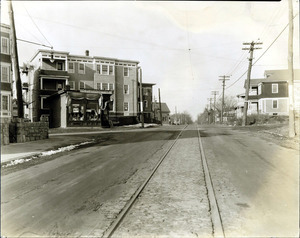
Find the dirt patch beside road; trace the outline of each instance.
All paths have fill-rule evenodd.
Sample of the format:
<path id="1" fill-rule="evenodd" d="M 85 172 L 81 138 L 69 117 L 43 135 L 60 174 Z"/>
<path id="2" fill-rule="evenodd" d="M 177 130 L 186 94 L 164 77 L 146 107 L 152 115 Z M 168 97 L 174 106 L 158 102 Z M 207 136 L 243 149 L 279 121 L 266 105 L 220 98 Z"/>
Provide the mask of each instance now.
<path id="1" fill-rule="evenodd" d="M 296 123 L 296 131 L 297 135 L 293 138 L 289 138 L 288 134 L 289 130 L 289 125 L 285 123 L 283 124 L 276 124 L 256 125 L 246 126 L 244 127 L 240 126 L 232 127 L 233 130 L 238 130 L 247 131 L 266 140 L 287 148 L 293 148 L 291 149 L 299 150 L 299 123 Z"/>

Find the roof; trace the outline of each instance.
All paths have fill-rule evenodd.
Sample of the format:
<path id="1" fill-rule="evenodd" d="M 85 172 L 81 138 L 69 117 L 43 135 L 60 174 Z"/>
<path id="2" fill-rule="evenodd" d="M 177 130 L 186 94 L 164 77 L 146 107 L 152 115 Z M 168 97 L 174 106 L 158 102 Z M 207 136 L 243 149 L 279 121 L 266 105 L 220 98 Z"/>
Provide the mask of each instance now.
<path id="1" fill-rule="evenodd" d="M 134 60 L 128 60 L 113 58 L 97 56 L 93 56 L 79 55 L 73 55 L 66 51 L 60 51 L 44 49 L 39 49 L 34 55 L 31 59 L 30 61 L 31 61 L 40 53 L 50 53 L 65 54 L 69 56 L 70 57 L 86 58 L 93 59 L 98 59 L 111 60 L 120 62 L 124 62 L 135 63 L 139 64 L 141 62 Z"/>
<path id="2" fill-rule="evenodd" d="M 265 77 L 264 78 L 254 79 L 250 79 L 250 86 L 257 86 L 261 83 L 265 83 L 280 82 L 288 82 L 288 70 L 286 69 L 284 70 L 266 70 L 264 74 Z M 300 69 L 294 69 L 294 80 L 300 80 Z M 245 81 L 244 87 L 245 89 L 246 79 Z"/>
<path id="3" fill-rule="evenodd" d="M 168 107 L 166 103 L 162 102 L 161 103 L 161 111 L 163 112 L 170 113 L 170 109 Z M 159 103 L 158 102 L 154 102 L 154 106 L 157 110 L 159 107 Z"/>
<path id="4" fill-rule="evenodd" d="M 154 83 L 142 83 L 142 86 L 153 86 L 157 84 Z M 140 85 L 139 81 L 138 84 L 139 85 Z"/>

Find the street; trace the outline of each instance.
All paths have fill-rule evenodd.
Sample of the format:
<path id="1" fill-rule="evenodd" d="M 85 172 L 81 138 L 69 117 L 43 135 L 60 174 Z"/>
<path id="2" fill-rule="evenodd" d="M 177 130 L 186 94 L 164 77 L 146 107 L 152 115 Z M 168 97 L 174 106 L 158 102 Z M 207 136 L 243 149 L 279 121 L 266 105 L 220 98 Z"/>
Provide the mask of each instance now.
<path id="1" fill-rule="evenodd" d="M 166 126 L 152 129 L 144 129 L 112 133 L 108 136 L 104 133 L 89 136 L 103 138 L 93 145 L 64 153 L 51 160 L 26 167 L 18 164 L 16 169 L 6 173 L 2 167 L 1 184 L 1 232 L 4 237 L 39 237 L 43 236 L 68 237 L 92 236 L 101 237 L 151 171 L 184 126 Z M 296 237 L 298 233 L 299 215 L 298 205 L 299 171 L 299 151 L 283 147 L 259 137 L 249 136 L 249 132 L 236 130 L 228 127 L 198 127 L 223 225 L 225 237 L 257 236 Z M 213 236 L 206 186 L 201 160 L 197 126 L 191 124 L 184 131 L 147 186 L 122 222 L 116 235 L 129 236 L 150 235 L 175 237 L 181 235 L 192 237 Z"/>

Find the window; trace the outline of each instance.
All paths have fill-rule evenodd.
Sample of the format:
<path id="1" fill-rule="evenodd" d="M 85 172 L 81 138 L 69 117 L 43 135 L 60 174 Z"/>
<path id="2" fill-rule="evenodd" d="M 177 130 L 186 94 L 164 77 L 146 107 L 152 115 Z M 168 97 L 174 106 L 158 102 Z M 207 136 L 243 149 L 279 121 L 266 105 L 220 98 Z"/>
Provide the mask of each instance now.
<path id="1" fill-rule="evenodd" d="M 69 62 L 69 73 L 75 73 L 74 63 L 73 62 Z"/>
<path id="2" fill-rule="evenodd" d="M 260 85 L 262 84 L 258 85 L 258 95 L 261 95 L 262 93 L 262 85 Z"/>
<path id="3" fill-rule="evenodd" d="M 9 109 L 9 95 L 2 95 L 1 98 L 2 99 L 1 102 L 1 110 L 4 111 L 8 111 Z"/>
<path id="4" fill-rule="evenodd" d="M 278 84 L 272 84 L 272 93 L 278 93 Z"/>
<path id="5" fill-rule="evenodd" d="M 144 107 L 147 108 L 148 106 L 148 101 L 146 100 L 144 100 Z"/>
<path id="6" fill-rule="evenodd" d="M 79 89 L 85 89 L 85 83 L 81 81 L 80 83 L 79 81 Z"/>
<path id="7" fill-rule="evenodd" d="M 1 66 L 1 81 L 4 82 L 10 82 L 10 67 L 8 66 Z"/>
<path id="8" fill-rule="evenodd" d="M 128 102 L 124 102 L 124 111 L 129 111 L 129 103 Z"/>
<path id="9" fill-rule="evenodd" d="M 278 100 L 273 100 L 272 103 L 272 107 L 273 109 L 277 109 L 278 107 Z"/>
<path id="10" fill-rule="evenodd" d="M 114 84 L 113 83 L 109 83 L 109 90 L 114 90 Z"/>
<path id="11" fill-rule="evenodd" d="M 97 90 L 101 90 L 101 83 L 97 83 Z"/>
<path id="12" fill-rule="evenodd" d="M 148 89 L 147 88 L 143 88 L 143 94 L 144 96 L 148 96 Z"/>
<path id="13" fill-rule="evenodd" d="M 70 89 L 75 90 L 75 82 L 73 81 L 69 81 Z"/>
<path id="14" fill-rule="evenodd" d="M 108 90 L 108 83 L 102 83 L 102 90 Z"/>
<path id="15" fill-rule="evenodd" d="M 113 65 L 103 64 L 100 64 L 96 65 L 96 70 L 97 74 L 108 75 L 113 75 L 114 73 L 114 67 Z"/>
<path id="16" fill-rule="evenodd" d="M 127 77 L 129 76 L 129 68 L 128 67 L 124 67 L 124 76 Z"/>
<path id="17" fill-rule="evenodd" d="M 60 71 L 64 70 L 64 67 L 63 62 L 57 62 L 57 70 L 61 70 Z"/>
<path id="18" fill-rule="evenodd" d="M 108 75 L 108 65 L 101 65 L 102 69 L 102 73 L 100 74 Z"/>
<path id="19" fill-rule="evenodd" d="M 109 66 L 109 75 L 113 75 L 114 73 L 114 66 L 110 65 Z"/>
<path id="20" fill-rule="evenodd" d="M 57 82 L 57 90 L 62 90 L 63 88 L 63 83 L 61 82 Z"/>
<path id="21" fill-rule="evenodd" d="M 8 94 L 3 94 L 3 91 L 1 94 L 0 100 L 1 98 L 0 102 L 0 106 L 1 116 L 11 116 L 11 95 L 7 93 Z"/>
<path id="22" fill-rule="evenodd" d="M 79 63 L 79 71 L 77 71 L 81 74 L 85 74 L 85 64 L 83 63 Z"/>
<path id="23" fill-rule="evenodd" d="M 96 70 L 97 74 L 101 74 L 101 65 L 97 65 L 96 68 Z"/>
<path id="24" fill-rule="evenodd" d="M 129 94 L 129 85 L 124 85 L 124 94 Z"/>
<path id="25" fill-rule="evenodd" d="M 9 54 L 9 39 L 6 37 L 1 37 L 1 53 L 4 54 Z"/>

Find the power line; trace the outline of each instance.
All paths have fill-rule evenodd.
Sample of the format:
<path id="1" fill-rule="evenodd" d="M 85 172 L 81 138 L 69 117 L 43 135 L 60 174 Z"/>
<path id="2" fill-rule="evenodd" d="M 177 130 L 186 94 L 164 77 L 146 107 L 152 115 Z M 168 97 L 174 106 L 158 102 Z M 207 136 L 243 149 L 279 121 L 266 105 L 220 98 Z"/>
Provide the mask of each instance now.
<path id="1" fill-rule="evenodd" d="M 52 46 L 49 46 L 42 44 L 30 41 L 21 39 L 16 39 L 19 41 L 20 41 L 32 44 L 43 46 L 45 47 L 52 48 Z"/>
<path id="2" fill-rule="evenodd" d="M 279 34 L 275 39 L 269 46 L 262 54 L 252 65 L 255 65 L 262 57 L 270 48 L 277 40 L 285 30 L 288 27 L 289 23 L 288 23 Z M 225 89 L 227 89 L 231 87 L 241 79 L 247 72 L 246 70 L 240 77 L 229 86 Z M 293 17 L 293 21 L 295 18 L 298 14 L 298 13 Z"/>
<path id="3" fill-rule="evenodd" d="M 162 45 L 156 44 L 151 42 L 147 42 L 136 39 L 134 39 L 127 37 L 119 35 L 101 31 L 93 29 L 88 29 L 87 27 L 83 27 L 75 25 L 65 23 L 51 20 L 38 17 L 34 17 L 37 19 L 43 20 L 44 21 L 51 22 L 56 24 L 63 25 L 70 27 L 76 28 L 87 31 L 93 32 L 100 33 L 104 35 L 116 38 L 124 39 L 130 41 L 137 42 L 143 44 L 151 45 L 156 47 L 160 47 L 165 49 L 179 51 L 185 51 L 186 49 L 177 48 L 173 48 Z"/>
<path id="4" fill-rule="evenodd" d="M 49 45 L 51 45 L 51 47 L 53 47 L 46 37 L 45 36 L 41 31 L 31 16 L 28 11 L 26 7 L 23 5 L 23 6 L 25 9 L 28 15 L 33 23 L 36 27 L 40 33 L 42 35 Z"/>

